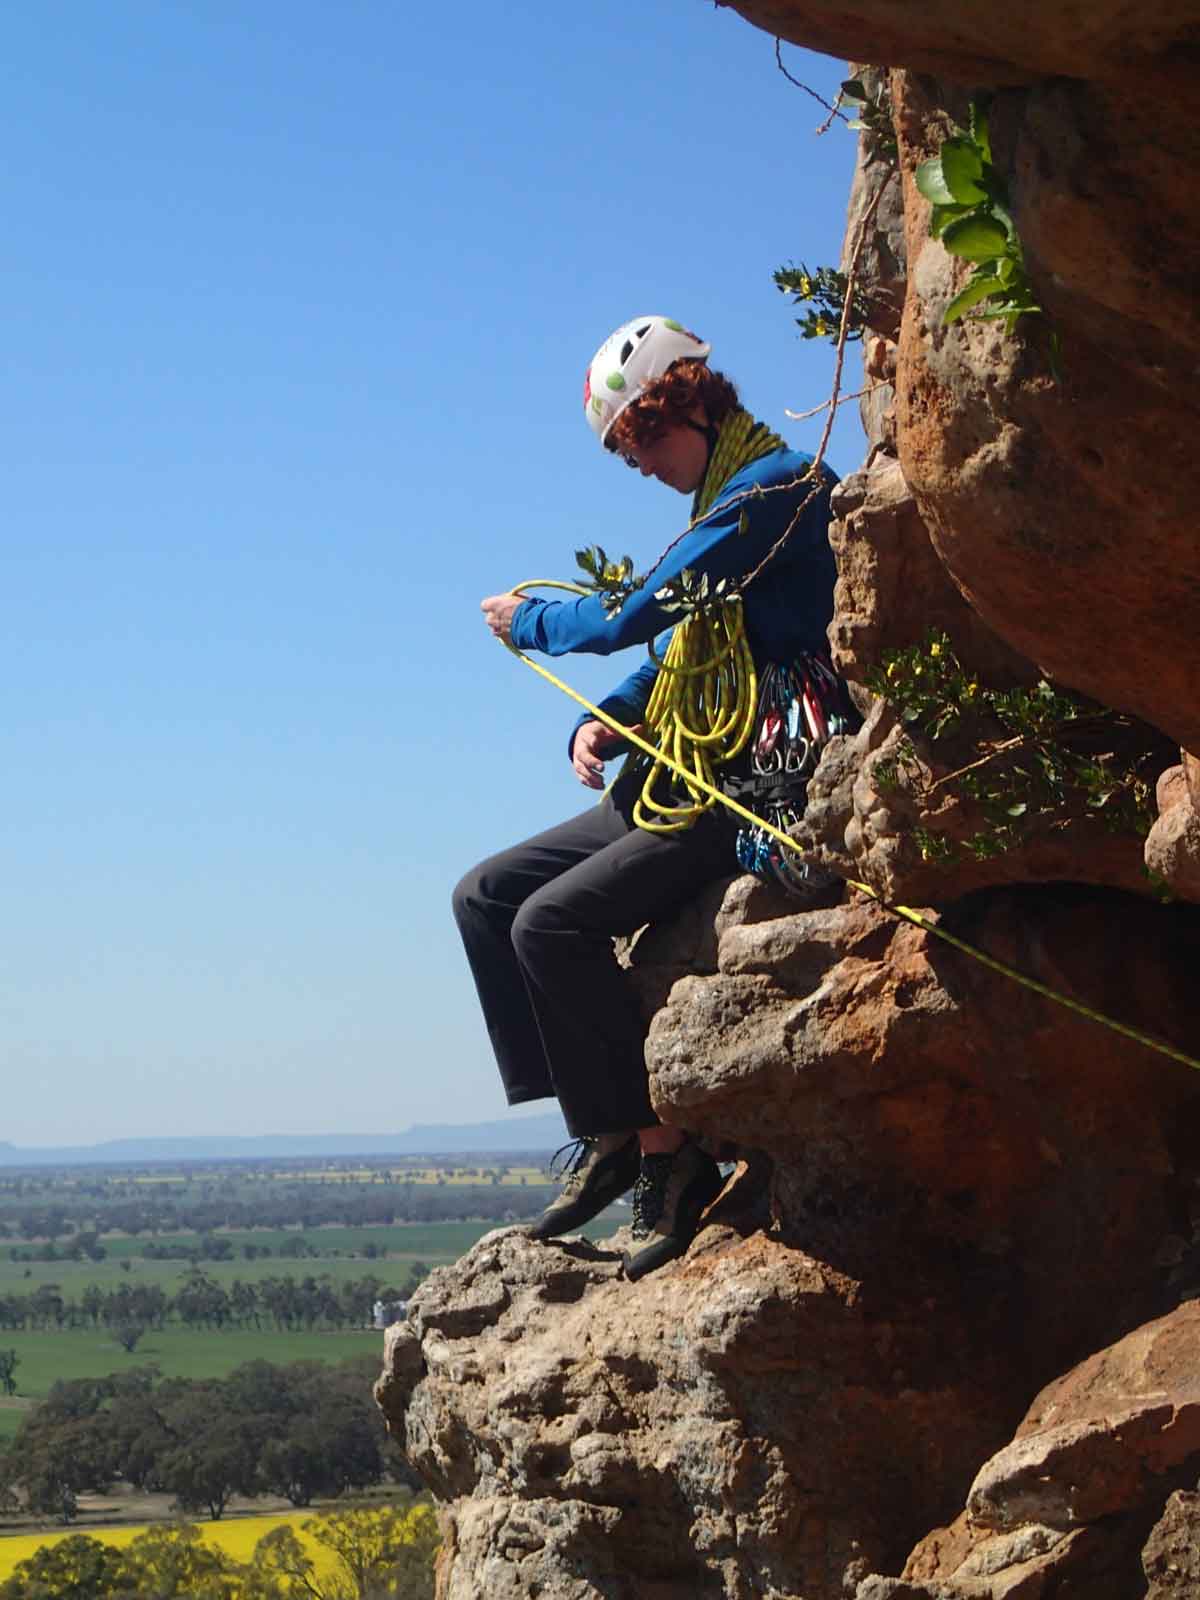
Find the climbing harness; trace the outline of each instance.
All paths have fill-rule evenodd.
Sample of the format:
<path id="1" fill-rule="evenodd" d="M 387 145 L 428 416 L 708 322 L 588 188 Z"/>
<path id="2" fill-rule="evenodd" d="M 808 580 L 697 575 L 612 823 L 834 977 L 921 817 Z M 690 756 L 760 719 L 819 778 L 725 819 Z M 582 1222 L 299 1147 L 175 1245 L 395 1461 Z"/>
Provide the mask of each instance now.
<path id="1" fill-rule="evenodd" d="M 721 791 L 744 800 L 762 820 L 757 826 L 744 825 L 738 832 L 735 849 L 742 869 L 810 903 L 840 885 L 840 878 L 780 847 L 773 835 L 788 832 L 803 816 L 808 782 L 831 736 L 853 731 L 859 725 L 844 688 L 828 661 L 815 653 L 803 653 L 787 666 L 769 664 L 761 674 L 754 735 L 748 747 L 748 758 L 722 775 Z"/>

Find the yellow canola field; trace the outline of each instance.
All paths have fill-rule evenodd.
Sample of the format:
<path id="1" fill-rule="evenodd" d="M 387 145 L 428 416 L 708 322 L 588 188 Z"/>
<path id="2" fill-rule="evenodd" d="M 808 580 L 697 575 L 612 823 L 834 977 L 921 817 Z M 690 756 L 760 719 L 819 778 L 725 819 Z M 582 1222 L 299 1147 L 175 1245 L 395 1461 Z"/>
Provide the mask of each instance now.
<path id="1" fill-rule="evenodd" d="M 334 1553 L 302 1533 L 300 1524 L 314 1514 L 310 1510 L 197 1524 L 205 1541 L 241 1563 L 249 1563 L 258 1540 L 278 1526 L 290 1524 L 312 1560 L 318 1574 L 324 1575 L 338 1563 Z M 39 1549 L 79 1533 L 118 1548 L 125 1548 L 138 1536 L 147 1532 L 152 1525 L 144 1524 L 130 1527 L 66 1529 L 62 1532 L 0 1537 L 0 1583 L 10 1577 L 18 1563 L 29 1558 Z"/>

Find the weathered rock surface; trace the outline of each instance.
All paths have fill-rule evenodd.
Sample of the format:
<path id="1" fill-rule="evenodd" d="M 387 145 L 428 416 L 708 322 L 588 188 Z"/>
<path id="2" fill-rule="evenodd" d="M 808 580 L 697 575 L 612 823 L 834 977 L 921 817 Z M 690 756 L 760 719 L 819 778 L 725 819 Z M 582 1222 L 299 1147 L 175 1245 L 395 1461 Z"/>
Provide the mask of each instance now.
<path id="1" fill-rule="evenodd" d="M 968 1473 L 972 1450 L 961 1440 L 947 1457 L 943 1422 L 960 1407 L 978 1417 L 990 1411 L 987 1363 L 952 1378 L 926 1325 L 916 1283 L 907 1310 L 877 1307 L 848 1276 L 764 1236 L 714 1221 L 683 1265 L 633 1288 L 619 1278 L 619 1257 L 576 1244 L 538 1246 L 515 1232 L 490 1235 L 456 1267 L 437 1272 L 419 1297 L 412 1321 L 391 1331 L 382 1401 L 411 1460 L 448 1501 L 453 1568 L 444 1595 L 619 1597 L 837 1593 L 843 1568 L 860 1552 L 878 1560 L 902 1556 L 906 1535 L 944 1501 L 943 1478 Z M 932 1470 L 909 1469 L 917 1449 Z"/>
<path id="2" fill-rule="evenodd" d="M 1193 1075 L 1032 995 L 1017 991 L 867 902 L 753 921 L 772 905 L 744 878 L 731 885 L 718 916 L 715 971 L 676 982 L 647 1043 L 654 1099 L 665 1118 L 762 1153 L 740 1171 L 685 1260 L 633 1286 L 621 1280 L 618 1253 L 573 1242 L 542 1247 L 515 1231 L 491 1234 L 456 1266 L 435 1272 L 390 1340 L 381 1402 L 408 1456 L 448 1505 L 443 1600 L 469 1596 L 838 1596 L 845 1569 L 896 1570 L 923 1530 L 952 1516 L 979 1464 L 1009 1438 L 1031 1392 L 1090 1345 L 1161 1303 L 1169 1270 L 1158 1258 L 1179 1203 L 1173 1148 L 1197 1094 Z M 1156 906 L 1078 889 L 985 896 L 959 915 L 958 930 L 1062 988 L 1094 1001 L 1124 981 L 1124 1017 L 1183 1037 L 1200 1025 L 1200 1004 L 1169 971 L 1200 956 L 1200 913 L 1176 907 L 1169 925 Z M 678 954 L 663 928 L 653 948 L 668 973 Z M 695 928 L 684 919 L 681 948 L 694 948 Z"/>
<path id="3" fill-rule="evenodd" d="M 1031 830 L 1026 839 L 996 854 L 975 855 L 971 842 L 989 837 L 995 827 L 980 804 L 966 797 L 952 781 L 955 773 L 976 759 L 977 747 L 965 737 L 932 741 L 901 725 L 889 703 L 878 701 L 857 736 L 840 740 L 827 751 L 810 787 L 805 817 L 792 831 L 808 853 L 832 871 L 866 884 L 888 903 L 943 903 L 987 887 L 1025 883 L 1084 882 L 1149 895 L 1155 886 L 1145 870 L 1151 852 L 1134 833 L 1109 829 L 1080 799 L 1057 814 L 1053 827 Z M 1192 858 L 1187 852 L 1192 836 L 1185 812 L 1161 824 L 1163 879 L 1173 891 L 1182 895 L 1191 882 Z M 920 829 L 933 836 L 947 857 L 922 854 Z"/>
<path id="4" fill-rule="evenodd" d="M 980 726 L 934 742 L 901 724 L 892 710 L 855 691 L 868 723 L 855 743 L 830 750 L 810 790 L 808 811 L 798 837 L 825 866 L 863 882 L 890 901 L 948 901 L 990 885 L 1062 880 L 1088 882 L 1149 894 L 1146 864 L 1176 893 L 1190 897 L 1200 866 L 1186 812 L 1177 812 L 1159 831 L 1157 849 L 1146 854 L 1136 834 L 1112 832 L 1080 798 L 1050 826 L 1033 829 L 1023 844 L 994 854 L 974 847 L 995 829 L 979 804 L 966 797 L 952 775 L 973 765 L 980 752 L 979 739 L 1000 737 L 1003 729 Z M 1001 689 L 1034 684 L 1044 670 L 1000 635 L 965 597 L 935 540 L 935 529 L 897 456 L 892 386 L 917 364 L 923 373 L 932 360 L 922 348 L 896 347 L 895 304 L 914 298 L 904 293 L 909 252 L 923 261 L 927 209 L 910 185 L 906 195 L 920 213 L 920 228 L 911 247 L 894 203 L 903 188 L 886 162 L 860 151 L 842 267 L 848 271 L 861 225 L 879 200 L 868 230 L 864 281 L 875 338 L 867 347 L 868 390 L 862 413 L 873 447 L 866 467 L 843 481 L 834 495 L 831 535 L 839 573 L 830 637 L 835 662 L 854 687 L 880 671 L 888 653 L 922 641 L 932 628 L 946 634 L 958 658 L 988 687 Z M 974 367 L 970 350 L 962 358 L 984 388 L 995 385 L 994 353 L 1020 349 L 990 324 L 989 365 Z M 1158 769 L 1174 759 L 1170 744 L 1151 729 L 1131 728 L 1122 736 L 1158 749 Z M 902 103 L 910 134 L 937 119 L 932 100 L 920 112 Z M 944 434 L 942 407 L 930 422 L 940 440 Z M 920 842 L 932 835 L 938 854 Z M 947 410 L 957 426 L 958 401 Z M 950 276 L 945 298 L 960 285 Z M 951 276 L 955 265 L 938 249 Z"/>
<path id="5" fill-rule="evenodd" d="M 1162 1516 L 1151 1533 L 1143 1550 L 1142 1563 L 1147 1581 L 1146 1600 L 1188 1600 L 1200 1593 L 1200 1494 L 1178 1490 L 1170 1499 Z"/>
<path id="6" fill-rule="evenodd" d="M 1157 792 L 1159 818 L 1146 841 L 1145 856 L 1146 865 L 1172 893 L 1190 900 L 1200 901 L 1200 760 L 1185 753 L 1180 766 L 1168 769 L 1160 779 Z"/>
<path id="7" fill-rule="evenodd" d="M 1114 708 L 1131 712 L 1188 748 L 1200 748 L 1200 659 L 1191 644 L 1200 626 L 1200 593 L 1194 556 L 1200 461 L 1189 442 L 1196 415 L 1195 373 L 1200 344 L 1194 277 L 1174 248 L 1193 261 L 1199 244 L 1191 187 L 1200 164 L 1200 133 L 1166 126 L 1148 138 L 1141 111 L 1093 86 L 1057 83 L 1006 96 L 993 113 L 993 133 L 1013 172 L 1013 204 L 1032 279 L 1063 344 L 1062 377 L 1053 381 L 1039 318 L 1010 338 L 999 323 L 966 319 L 947 328 L 940 319 L 967 273 L 928 233 L 927 204 L 907 188 L 909 290 L 897 353 L 897 448 L 904 471 L 946 570 L 985 623 L 1052 677 Z M 906 186 L 917 162 L 934 152 L 950 126 L 944 105 L 922 79 L 892 75 Z M 1157 271 L 1148 256 L 1145 231 L 1119 196 L 1131 188 L 1176 243 Z M 1098 261 L 1138 263 L 1124 274 L 1097 269 Z M 1166 185 L 1174 153 L 1173 191 Z"/>
<path id="8" fill-rule="evenodd" d="M 390 1341 L 380 1396 L 394 1433 L 446 1506 L 439 1600 L 541 1596 L 543 1600 L 750 1600 L 1170 1600 L 1200 1594 L 1200 1309 L 1200 1074 L 1023 987 L 855 894 L 823 911 L 798 913 L 776 894 L 741 878 L 631 944 L 626 962 L 652 1021 L 646 1053 L 658 1111 L 744 1159 L 687 1257 L 635 1286 L 622 1281 L 616 1251 L 495 1233 L 427 1283 Z M 818 858 L 1066 996 L 1196 1056 L 1200 1029 L 1200 782 L 1200 717 L 1197 400 L 1200 129 L 1192 108 L 1200 19 L 1193 0 L 995 7 L 980 0 L 738 0 L 737 10 L 779 36 L 882 67 L 867 77 L 888 82 L 900 155 L 867 239 L 867 464 L 838 490 L 833 535 L 840 572 L 831 642 L 866 720 L 860 735 L 833 741 L 811 785 L 802 838 Z M 978 821 L 941 781 L 969 751 L 916 738 L 902 761 L 896 710 L 864 687 L 885 652 L 917 643 L 930 625 L 944 629 L 963 664 L 998 688 L 1051 678 L 1160 731 L 1169 746 L 1144 863 L 1183 903 L 1158 905 L 1142 872 L 1142 842 L 1074 820 L 1001 856 L 936 867 L 915 844 L 918 827 L 961 842 Z M 991 134 L 1045 320 L 941 323 L 967 271 L 934 240 L 912 175 L 981 91 L 994 91 Z M 887 170 L 864 158 L 849 207 L 853 236 Z M 1050 327 L 1061 342 L 1061 378 L 1052 375 Z"/>
<path id="9" fill-rule="evenodd" d="M 1051 76 L 1111 80 L 1183 78 L 1195 55 L 1197 14 L 1188 0 L 1150 0 L 1138 7 L 1129 0 L 1089 0 L 1089 4 L 1051 6 L 1028 0 L 1002 7 L 980 0 L 806 0 L 720 0 L 771 35 L 842 58 L 891 63 L 969 83 L 1023 83 Z"/>
<path id="10" fill-rule="evenodd" d="M 1200 1471 L 1200 1303 L 1192 1301 L 1093 1356 L 1047 1387 L 1037 1398 L 1009 1444 L 984 1464 L 972 1487 L 965 1512 L 953 1526 L 930 1535 L 913 1551 L 901 1580 L 872 1577 L 859 1584 L 855 1600 L 1015 1600 L 1057 1594 L 1081 1594 L 1092 1600 L 1127 1600 L 1133 1595 L 1167 1596 L 1200 1594 L 1200 1547 L 1196 1540 L 1196 1495 L 1175 1490 L 1181 1479 L 1192 1484 Z"/>

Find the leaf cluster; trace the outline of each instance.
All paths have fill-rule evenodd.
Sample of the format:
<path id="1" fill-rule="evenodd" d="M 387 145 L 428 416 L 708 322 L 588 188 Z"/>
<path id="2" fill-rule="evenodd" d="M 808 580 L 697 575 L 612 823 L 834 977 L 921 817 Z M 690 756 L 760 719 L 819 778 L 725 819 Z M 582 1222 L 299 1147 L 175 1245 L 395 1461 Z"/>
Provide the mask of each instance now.
<path id="1" fill-rule="evenodd" d="M 809 305 L 803 316 L 795 319 L 803 339 L 828 338 L 837 343 L 849 284 L 848 276 L 832 267 L 824 266 L 810 270 L 803 263 L 777 268 L 772 277 L 780 292 L 792 295 L 793 303 Z M 847 332 L 847 339 L 862 339 L 872 307 L 866 293 L 857 282 L 853 288 Z"/>
<path id="2" fill-rule="evenodd" d="M 1152 730 L 1042 679 L 1035 686 L 998 690 L 987 687 L 963 667 L 944 632 L 931 629 L 921 644 L 885 653 L 882 667 L 868 675 L 868 687 L 896 706 L 903 726 L 934 741 L 965 735 L 971 742 L 972 758 L 936 784 L 974 803 L 984 817 L 984 827 L 962 842 L 961 851 L 982 860 L 1013 850 L 1032 835 L 1090 816 L 1112 831 L 1144 838 L 1153 820 L 1152 781 L 1160 750 Z M 883 788 L 898 787 L 902 772 L 912 778 L 918 769 L 912 739 L 905 739 L 893 758 L 875 764 L 874 775 Z M 959 859 L 959 847 L 922 827 L 913 831 L 923 859 L 949 866 Z"/>
<path id="3" fill-rule="evenodd" d="M 1011 216 L 1007 185 L 993 163 L 985 107 L 972 104 L 968 130 L 959 129 L 943 143 L 937 155 L 918 166 L 915 176 L 917 188 L 932 204 L 930 230 L 949 253 L 975 263 L 971 278 L 946 308 L 942 321 L 951 324 L 970 312 L 977 318 L 1002 319 L 1009 334 L 1020 316 L 1040 312 L 1025 267 L 1021 243 Z"/>
<path id="4" fill-rule="evenodd" d="M 882 79 L 876 95 L 872 96 L 862 79 L 857 78 L 844 81 L 841 86 L 840 97 L 841 103 L 850 106 L 856 115 L 846 124 L 852 130 L 863 132 L 871 158 L 895 162 L 898 156 L 898 148 L 886 78 Z"/>
<path id="5" fill-rule="evenodd" d="M 711 583 L 707 574 L 686 568 L 654 594 L 663 612 L 688 617 L 733 597 L 737 590 L 731 579 L 721 579 Z"/>
<path id="6" fill-rule="evenodd" d="M 615 560 L 610 558 L 602 547 L 595 545 L 576 550 L 575 560 L 583 576 L 580 586 L 599 596 L 606 616 L 610 619 L 617 615 L 630 597 L 644 586 L 646 576 L 636 576 L 632 557 L 627 555 Z"/>

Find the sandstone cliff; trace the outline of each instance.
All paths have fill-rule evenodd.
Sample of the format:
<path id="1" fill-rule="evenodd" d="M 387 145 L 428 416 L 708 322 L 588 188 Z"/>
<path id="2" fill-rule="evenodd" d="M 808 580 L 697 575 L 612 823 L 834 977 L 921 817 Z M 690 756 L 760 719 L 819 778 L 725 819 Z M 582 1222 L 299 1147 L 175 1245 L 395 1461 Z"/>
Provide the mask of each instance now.
<path id="1" fill-rule="evenodd" d="M 630 972 L 653 1016 L 646 1056 L 659 1112 L 741 1155 L 735 1175 L 686 1259 L 635 1286 L 623 1282 L 614 1250 L 498 1232 L 429 1281 L 389 1340 L 380 1397 L 394 1434 L 445 1505 L 440 1597 L 949 1600 L 1074 1596 L 1111 1600 L 1200 1594 L 1200 1075 L 1011 982 L 861 896 L 803 915 L 749 879 L 738 879 L 635 944 Z M 885 0 L 738 0 L 746 18 L 794 41 L 877 64 L 899 145 L 899 173 L 865 149 L 850 204 L 850 236 L 883 183 L 868 242 L 868 461 L 838 491 L 836 654 L 868 714 L 861 734 L 830 747 L 811 790 L 805 841 L 825 861 L 1051 987 L 1195 1055 L 1200 1051 L 1200 581 L 1195 532 L 1200 473 L 1191 439 L 1200 338 L 1195 278 L 1199 136 L 1188 92 L 1200 29 L 1194 4 L 1100 0 L 1086 8 Z M 922 741 L 899 767 L 900 710 L 861 687 L 889 650 L 915 643 L 934 622 L 981 682 L 1022 685 L 1046 676 L 1124 714 L 1162 739 L 1156 825 L 1146 843 L 1080 813 L 995 855 L 922 853 L 919 829 L 959 840 L 975 823 L 940 780 L 963 752 Z M 1007 334 L 997 322 L 941 323 L 965 270 L 934 238 L 912 174 L 983 90 L 992 92 L 993 143 L 1045 317 Z M 1172 905 L 1151 894 L 1145 863 L 1174 891 Z M 1046 343 L 1052 326 L 1062 342 L 1058 378 Z"/>

